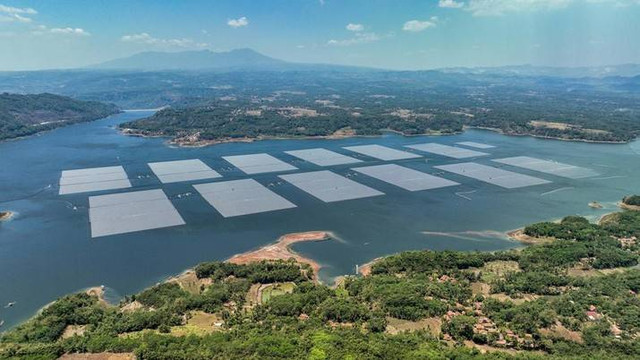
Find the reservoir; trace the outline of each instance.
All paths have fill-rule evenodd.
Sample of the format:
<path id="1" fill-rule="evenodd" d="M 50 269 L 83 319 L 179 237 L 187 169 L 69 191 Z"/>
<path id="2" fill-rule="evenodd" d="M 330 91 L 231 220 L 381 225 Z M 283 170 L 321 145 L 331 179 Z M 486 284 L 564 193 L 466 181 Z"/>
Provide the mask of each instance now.
<path id="1" fill-rule="evenodd" d="M 506 238 L 505 232 L 533 222 L 556 219 L 573 213 L 594 219 L 617 209 L 616 204 L 623 196 L 640 192 L 640 142 L 625 144 L 599 144 L 507 136 L 487 131 L 471 130 L 459 135 L 407 137 L 391 134 L 381 136 L 330 140 L 273 140 L 248 143 L 229 143 L 199 148 L 180 148 L 168 146 L 165 139 L 121 136 L 115 127 L 120 123 L 148 116 L 152 112 L 126 112 L 99 121 L 71 126 L 25 139 L 0 143 L 0 209 L 15 212 L 13 219 L 0 223 L 0 319 L 6 321 L 1 331 L 16 325 L 56 298 L 91 286 L 106 285 L 108 297 L 116 302 L 121 296 L 135 293 L 203 261 L 220 260 L 264 245 L 287 233 L 318 230 L 332 231 L 338 237 L 333 241 L 303 243 L 296 246 L 296 251 L 321 263 L 320 279 L 329 284 L 336 276 L 354 273 L 355 266 L 384 255 L 412 249 L 497 250 L 522 246 Z M 162 189 L 184 221 L 184 225 L 137 232 L 92 238 L 89 222 L 89 196 Z M 222 157 L 266 153 L 299 169 L 288 173 L 329 170 L 385 194 L 344 201 L 324 202 L 281 179 L 278 172 L 248 175 L 233 166 Z M 236 179 L 253 179 L 297 206 L 281 210 L 225 218 L 212 207 L 192 185 Z M 129 178 L 131 188 L 89 193 L 59 194 L 58 184 L 62 170 L 122 165 Z M 381 165 L 391 163 L 440 177 L 460 184 L 412 192 L 350 169 L 355 167 Z M 506 188 L 436 168 L 469 161 L 547 180 L 534 186 Z M 220 179 L 162 183 L 146 163 L 198 159 L 221 175 Z M 592 170 L 599 175 L 581 178 L 570 178 L 500 163 L 491 160 L 523 156 L 578 166 Z M 430 142 L 453 146 L 460 142 L 489 144 L 495 147 L 480 150 L 489 156 L 458 160 L 405 147 Z M 288 154 L 292 151 L 317 148 L 327 149 L 362 161 L 323 167 Z M 422 155 L 393 161 L 383 161 L 345 148 L 378 145 Z M 593 209 L 587 205 L 592 201 L 601 202 L 603 209 Z"/>

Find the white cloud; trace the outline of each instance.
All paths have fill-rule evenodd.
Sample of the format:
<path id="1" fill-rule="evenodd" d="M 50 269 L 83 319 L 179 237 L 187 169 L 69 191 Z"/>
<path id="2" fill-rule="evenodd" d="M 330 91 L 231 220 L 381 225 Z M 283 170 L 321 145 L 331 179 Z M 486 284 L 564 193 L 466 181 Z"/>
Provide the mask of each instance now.
<path id="1" fill-rule="evenodd" d="M 374 33 L 370 33 L 356 32 L 354 37 L 348 39 L 344 39 L 340 40 L 332 39 L 327 42 L 327 45 L 336 46 L 347 46 L 365 43 L 375 42 L 381 39 L 381 37 Z"/>
<path id="2" fill-rule="evenodd" d="M 232 19 L 228 20 L 227 25 L 232 26 L 230 27 L 237 28 L 247 26 L 249 23 L 248 19 L 244 16 L 237 19 Z"/>
<path id="3" fill-rule="evenodd" d="M 28 23 L 32 22 L 32 19 L 28 17 L 23 16 L 19 14 L 10 14 L 4 15 L 0 14 L 0 22 L 13 22 Z"/>
<path id="4" fill-rule="evenodd" d="M 431 17 L 430 20 L 421 21 L 419 20 L 411 20 L 404 23 L 402 30 L 412 32 L 420 32 L 430 28 L 436 27 L 438 19 L 437 17 Z"/>
<path id="5" fill-rule="evenodd" d="M 37 15 L 37 11 L 31 8 L 19 8 L 7 6 L 0 4 L 0 22 L 11 22 L 28 23 L 32 22 L 32 18 L 27 15 Z"/>
<path id="6" fill-rule="evenodd" d="M 541 11 L 563 9 L 570 5 L 574 0 L 470 0 L 466 9 L 471 12 L 474 16 L 500 16 L 508 13 Z"/>
<path id="7" fill-rule="evenodd" d="M 141 33 L 135 34 L 125 35 L 121 37 L 121 41 L 125 42 L 167 47 L 192 48 L 203 48 L 208 46 L 210 44 L 204 43 L 198 43 L 191 39 L 186 38 L 176 39 L 166 39 L 156 38 L 147 33 Z"/>
<path id="8" fill-rule="evenodd" d="M 462 8 L 464 5 L 464 3 L 460 1 L 452 0 L 439 0 L 439 7 L 444 8 Z"/>
<path id="9" fill-rule="evenodd" d="M 52 28 L 48 31 L 53 34 L 63 34 L 83 36 L 90 36 L 91 34 L 83 29 L 81 28 L 63 27 L 65 28 Z"/>
<path id="10" fill-rule="evenodd" d="M 359 32 L 364 30 L 364 26 L 362 24 L 358 24 L 350 23 L 346 26 L 346 29 L 350 31 Z"/>
<path id="11" fill-rule="evenodd" d="M 32 8 L 19 8 L 7 6 L 0 4 L 0 11 L 1 13 L 14 14 L 28 14 L 32 15 L 37 14 L 37 11 Z"/>

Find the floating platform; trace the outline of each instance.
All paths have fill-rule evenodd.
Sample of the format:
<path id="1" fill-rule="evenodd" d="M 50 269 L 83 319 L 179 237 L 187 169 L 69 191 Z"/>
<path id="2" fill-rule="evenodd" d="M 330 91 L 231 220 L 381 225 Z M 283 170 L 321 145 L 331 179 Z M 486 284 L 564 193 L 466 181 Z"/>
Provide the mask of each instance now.
<path id="1" fill-rule="evenodd" d="M 446 145 L 434 143 L 426 143 L 422 144 L 409 145 L 405 147 L 415 149 L 421 151 L 435 154 L 457 159 L 462 159 L 490 155 L 486 153 L 468 149 L 462 148 Z"/>
<path id="2" fill-rule="evenodd" d="M 457 142 L 458 145 L 462 145 L 464 146 L 471 147 L 479 149 L 488 149 L 495 148 L 495 146 L 487 144 L 470 141 L 466 141 L 462 142 Z"/>
<path id="3" fill-rule="evenodd" d="M 148 163 L 149 166 L 162 183 L 170 183 L 218 178 L 222 176 L 217 172 L 198 159 L 191 159 L 189 160 L 184 160 L 160 162 Z"/>
<path id="4" fill-rule="evenodd" d="M 343 147 L 345 149 L 365 155 L 374 158 L 385 161 L 401 160 L 406 159 L 420 158 L 423 156 L 405 151 L 403 151 L 379 145 L 358 145 L 360 146 L 355 146 Z"/>
<path id="5" fill-rule="evenodd" d="M 149 190 L 114 194 L 89 197 L 89 214 L 92 238 L 174 226 L 182 225 L 186 223 L 161 189 Z"/>
<path id="6" fill-rule="evenodd" d="M 336 152 L 321 148 L 314 148 L 312 149 L 285 151 L 285 153 L 320 166 L 329 166 L 358 163 L 362 161 Z"/>
<path id="7" fill-rule="evenodd" d="M 459 185 L 459 183 L 435 176 L 419 171 L 394 164 L 382 165 L 352 168 L 353 170 L 410 191 L 419 191 Z"/>
<path id="8" fill-rule="evenodd" d="M 270 155 L 265 153 L 261 153 L 255 154 L 229 156 L 224 156 L 222 158 L 248 175 L 255 174 L 275 172 L 282 172 L 294 170 L 297 170 L 297 168 Z"/>
<path id="9" fill-rule="evenodd" d="M 334 202 L 375 196 L 384 195 L 384 193 L 346 178 L 327 170 L 310 172 L 286 175 L 280 175 L 279 177 L 324 202 Z"/>
<path id="10" fill-rule="evenodd" d="M 599 175 L 598 173 L 590 169 L 562 163 L 525 156 L 512 157 L 492 160 L 495 162 L 545 173 L 567 178 L 576 179 L 590 177 Z"/>
<path id="11" fill-rule="evenodd" d="M 194 187 L 212 207 L 213 206 L 224 218 L 287 209 L 296 207 L 296 205 L 268 189 L 253 179 L 244 179 L 242 180 L 236 180 L 194 185 Z"/>
<path id="12" fill-rule="evenodd" d="M 125 171 L 122 166 L 108 166 L 110 167 L 87 168 L 83 169 L 67 170 L 62 171 L 59 183 L 59 195 L 120 189 L 126 188 L 130 188 L 131 184 Z"/>
<path id="13" fill-rule="evenodd" d="M 471 162 L 463 163 L 435 166 L 435 168 L 472 178 L 508 189 L 518 188 L 536 185 L 546 184 L 551 182 L 546 180 L 493 167 Z"/>

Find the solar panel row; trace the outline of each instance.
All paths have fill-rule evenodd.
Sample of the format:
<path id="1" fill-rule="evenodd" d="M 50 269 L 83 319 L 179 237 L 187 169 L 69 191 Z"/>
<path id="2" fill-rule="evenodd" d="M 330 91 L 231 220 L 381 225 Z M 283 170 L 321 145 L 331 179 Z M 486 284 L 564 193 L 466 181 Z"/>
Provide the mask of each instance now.
<path id="1" fill-rule="evenodd" d="M 164 192 L 158 189 L 89 197 L 91 230 L 91 237 L 97 237 L 186 224 Z M 225 218 L 294 208 L 297 206 L 253 179 L 243 179 L 193 185 L 197 192 Z M 382 192 L 327 170 L 282 175 L 278 176 L 301 190 L 327 203 L 385 195 Z M 459 183 L 395 164 L 353 167 L 351 170 L 410 191 L 427 190 L 459 185 Z M 122 166 L 106 167 L 63 171 L 60 181 L 60 194 L 132 187 Z M 437 166 L 436 168 L 510 189 L 550 183 L 543 179 L 473 162 Z M 220 178 L 220 174 L 198 159 L 149 163 L 149 167 L 162 183 Z M 500 163 L 572 178 L 591 176 L 596 173 L 592 170 L 555 162 L 523 156 L 493 160 Z M 222 157 L 247 174 L 296 170 L 297 168 L 270 155 L 263 153 Z M 320 166 L 361 163 L 363 161 L 329 150 L 317 148 L 285 152 L 291 155 Z M 378 145 L 347 146 L 345 149 L 381 160 L 396 160 L 422 157 L 410 152 L 393 149 Z M 486 154 L 472 150 L 436 144 L 421 144 L 408 147 L 457 158 Z M 483 148 L 491 145 L 466 142 L 460 145 Z"/>
<path id="2" fill-rule="evenodd" d="M 69 170 L 62 171 L 59 183 L 59 194 L 62 195 L 86 192 L 121 189 L 132 187 L 122 166 L 111 166 L 109 167 L 89 168 L 85 169 Z"/>

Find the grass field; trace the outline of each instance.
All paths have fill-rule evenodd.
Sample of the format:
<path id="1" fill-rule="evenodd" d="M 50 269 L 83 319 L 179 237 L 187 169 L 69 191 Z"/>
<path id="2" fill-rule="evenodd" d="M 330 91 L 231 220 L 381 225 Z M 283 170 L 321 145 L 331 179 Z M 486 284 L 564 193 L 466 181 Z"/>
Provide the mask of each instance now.
<path id="1" fill-rule="evenodd" d="M 273 297 L 278 296 L 284 294 L 293 292 L 296 285 L 290 281 L 285 283 L 270 284 L 261 289 L 261 303 L 265 303 L 269 301 Z"/>

